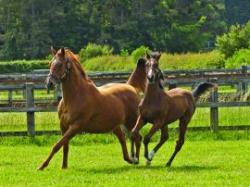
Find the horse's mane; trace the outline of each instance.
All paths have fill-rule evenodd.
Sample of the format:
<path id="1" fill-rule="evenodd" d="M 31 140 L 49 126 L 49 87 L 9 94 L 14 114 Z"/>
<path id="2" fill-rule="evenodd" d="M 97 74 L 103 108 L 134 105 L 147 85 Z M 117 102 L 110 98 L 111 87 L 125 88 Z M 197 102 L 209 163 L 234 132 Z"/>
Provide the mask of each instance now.
<path id="1" fill-rule="evenodd" d="M 79 56 L 74 54 L 71 50 L 67 49 L 65 51 L 65 56 L 70 59 L 73 64 L 74 62 L 74 64 L 76 67 L 80 72 L 85 79 L 88 79 L 87 75 L 83 69 L 80 63 L 80 59 Z"/>

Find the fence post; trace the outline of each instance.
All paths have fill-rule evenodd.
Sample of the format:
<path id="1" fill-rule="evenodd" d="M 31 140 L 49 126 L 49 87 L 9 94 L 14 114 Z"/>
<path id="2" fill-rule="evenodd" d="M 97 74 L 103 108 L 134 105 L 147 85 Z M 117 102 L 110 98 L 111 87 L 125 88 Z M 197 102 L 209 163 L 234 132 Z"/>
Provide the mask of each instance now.
<path id="1" fill-rule="evenodd" d="M 13 100 L 13 92 L 14 91 L 10 90 L 8 92 L 8 103 L 11 107 Z"/>
<path id="2" fill-rule="evenodd" d="M 218 110 L 218 106 L 212 106 L 210 109 L 210 127 L 213 132 L 219 131 L 218 130 L 218 117 L 219 115 Z M 212 92 L 211 97 L 211 101 L 213 104 L 217 104 L 218 102 L 218 89 L 216 86 Z"/>
<path id="3" fill-rule="evenodd" d="M 246 82 L 242 82 L 242 90 L 243 94 L 247 93 L 248 91 L 248 83 Z M 248 66 L 242 66 L 242 74 L 247 74 Z"/>
<path id="4" fill-rule="evenodd" d="M 34 107 L 34 97 L 33 88 L 34 84 L 32 83 L 27 83 L 25 84 L 26 88 L 26 108 L 29 110 L 29 109 Z M 27 111 L 27 127 L 28 135 L 33 136 L 35 135 L 35 119 L 34 112 L 31 111 Z"/>

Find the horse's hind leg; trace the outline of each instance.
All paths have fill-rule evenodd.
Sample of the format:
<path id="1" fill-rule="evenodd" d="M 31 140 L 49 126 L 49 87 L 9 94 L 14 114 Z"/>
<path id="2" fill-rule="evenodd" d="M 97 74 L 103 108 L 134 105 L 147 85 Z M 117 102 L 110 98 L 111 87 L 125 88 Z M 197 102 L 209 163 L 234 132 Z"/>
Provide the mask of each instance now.
<path id="1" fill-rule="evenodd" d="M 68 157 L 69 147 L 69 143 L 65 143 L 63 146 L 63 156 L 62 169 L 66 169 L 68 166 Z M 61 123 L 60 128 L 61 126 L 62 135 L 64 135 L 67 130 L 67 128 L 65 128 Z"/>
<path id="2" fill-rule="evenodd" d="M 132 140 L 131 138 L 131 159 L 132 159 L 134 164 L 138 164 L 139 162 L 139 160 L 140 150 L 142 137 L 139 133 L 137 137 L 135 138 L 137 139 Z M 134 144 L 136 148 L 136 151 L 134 151 Z"/>
<path id="3" fill-rule="evenodd" d="M 126 143 L 125 135 L 121 128 L 122 127 L 118 127 L 114 129 L 113 132 L 117 137 L 118 138 L 122 148 L 123 154 L 123 156 L 124 160 L 128 162 L 129 163 L 133 163 L 129 156 L 127 148 Z"/>
<path id="4" fill-rule="evenodd" d="M 175 150 L 169 160 L 166 165 L 168 167 L 170 167 L 173 160 L 178 152 L 181 150 L 183 144 L 184 144 L 186 129 L 187 131 L 187 126 L 190 120 L 191 119 L 186 120 L 185 118 L 181 118 L 180 120 L 179 127 L 180 132 L 179 133 L 179 137 L 177 141 L 176 140 L 176 145 Z"/>
<path id="5" fill-rule="evenodd" d="M 70 142 L 68 141 L 76 135 L 80 128 L 80 126 L 78 126 L 74 125 L 76 126 L 71 126 L 65 133 L 61 139 L 55 144 L 51 152 L 48 157 L 42 164 L 38 169 L 38 170 L 42 170 L 46 167 L 47 167 L 51 159 L 53 158 L 54 154 L 58 152 L 62 146 L 63 146 L 69 143 Z"/>
<path id="6" fill-rule="evenodd" d="M 168 126 L 166 125 L 167 126 L 163 126 L 161 129 L 161 135 L 159 143 L 154 147 L 154 149 L 150 152 L 148 157 L 149 161 L 152 161 L 153 158 L 156 153 L 164 143 L 168 140 L 169 136 L 168 131 Z"/>
<path id="7" fill-rule="evenodd" d="M 69 146 L 69 142 L 67 142 L 67 144 L 66 142 L 64 146 L 63 144 L 63 158 L 62 169 L 66 169 L 68 166 L 68 156 Z"/>

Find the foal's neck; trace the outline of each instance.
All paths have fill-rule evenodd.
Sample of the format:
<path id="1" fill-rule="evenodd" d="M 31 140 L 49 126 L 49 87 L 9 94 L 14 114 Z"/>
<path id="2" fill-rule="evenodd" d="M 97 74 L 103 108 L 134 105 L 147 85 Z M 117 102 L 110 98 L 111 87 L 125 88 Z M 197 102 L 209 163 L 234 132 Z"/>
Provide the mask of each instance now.
<path id="1" fill-rule="evenodd" d="M 153 82 L 155 83 L 147 83 L 146 87 L 145 98 L 148 99 L 153 99 L 163 91 L 160 87 L 158 82 Z"/>

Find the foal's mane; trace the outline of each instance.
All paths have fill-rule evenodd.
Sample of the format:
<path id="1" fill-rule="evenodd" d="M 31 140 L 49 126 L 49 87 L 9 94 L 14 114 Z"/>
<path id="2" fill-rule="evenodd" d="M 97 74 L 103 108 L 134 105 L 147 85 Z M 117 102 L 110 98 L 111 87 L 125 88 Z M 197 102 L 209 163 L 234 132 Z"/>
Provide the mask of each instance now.
<path id="1" fill-rule="evenodd" d="M 80 63 L 80 59 L 79 56 L 74 54 L 71 50 L 67 49 L 65 51 L 65 57 L 70 59 L 70 60 L 76 67 L 80 72 L 82 76 L 86 79 L 88 79 L 87 75 L 83 69 Z"/>

